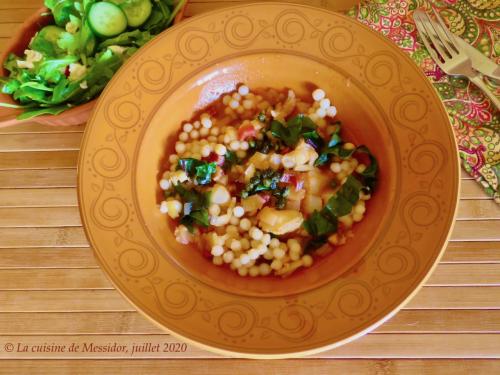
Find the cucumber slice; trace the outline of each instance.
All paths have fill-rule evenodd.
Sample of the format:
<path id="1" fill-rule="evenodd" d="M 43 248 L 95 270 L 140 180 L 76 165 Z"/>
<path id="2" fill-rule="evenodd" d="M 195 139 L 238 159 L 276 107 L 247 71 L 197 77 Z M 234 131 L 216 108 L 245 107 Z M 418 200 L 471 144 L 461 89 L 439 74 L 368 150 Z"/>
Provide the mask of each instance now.
<path id="1" fill-rule="evenodd" d="M 117 5 L 122 9 L 126 16 L 129 27 L 136 28 L 144 24 L 151 14 L 152 10 L 152 4 L 150 0 L 108 0 Z"/>
<path id="2" fill-rule="evenodd" d="M 92 5 L 89 11 L 88 16 L 89 25 L 95 34 L 101 37 L 107 38 L 115 36 L 125 31 L 127 27 L 127 19 L 125 14 L 119 6 L 108 2 L 97 2 Z"/>

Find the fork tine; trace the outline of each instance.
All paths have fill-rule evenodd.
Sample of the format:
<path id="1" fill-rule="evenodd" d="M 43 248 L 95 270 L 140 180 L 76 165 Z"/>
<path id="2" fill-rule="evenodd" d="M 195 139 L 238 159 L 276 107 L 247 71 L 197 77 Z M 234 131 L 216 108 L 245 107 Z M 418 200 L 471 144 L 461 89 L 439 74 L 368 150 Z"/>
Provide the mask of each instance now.
<path id="1" fill-rule="evenodd" d="M 442 63 L 440 57 L 436 51 L 432 46 L 432 41 L 428 35 L 427 31 L 424 26 L 420 10 L 413 13 L 413 17 L 418 30 L 422 38 L 422 40 L 427 50 L 435 62 L 442 68 Z"/>
<path id="2" fill-rule="evenodd" d="M 436 8 L 432 8 L 434 14 L 439 24 L 446 35 L 447 37 L 446 42 L 454 49 L 456 53 L 460 53 L 460 51 L 455 41 L 455 37 L 447 27 L 439 13 L 434 9 Z"/>
<path id="3" fill-rule="evenodd" d="M 432 22 L 429 17 L 426 13 L 422 12 L 423 13 L 419 13 L 419 18 L 421 19 L 423 28 L 426 30 L 427 35 L 435 49 L 442 59 L 442 60 L 446 60 L 450 58 L 451 54 L 444 45 L 440 39 L 433 26 L 432 27 Z"/>

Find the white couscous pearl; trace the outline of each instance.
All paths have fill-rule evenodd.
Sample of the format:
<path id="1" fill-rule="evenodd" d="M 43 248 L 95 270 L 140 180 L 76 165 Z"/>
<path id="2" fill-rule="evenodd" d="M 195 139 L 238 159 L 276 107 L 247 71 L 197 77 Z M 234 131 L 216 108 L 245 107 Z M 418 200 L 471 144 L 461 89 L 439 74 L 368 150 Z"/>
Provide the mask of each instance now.
<path id="1" fill-rule="evenodd" d="M 169 189 L 171 185 L 170 181 L 166 180 L 167 179 L 164 179 L 160 180 L 160 186 L 162 190 L 167 190 Z"/>
<path id="2" fill-rule="evenodd" d="M 193 125 L 195 129 L 199 129 L 201 126 L 201 125 L 200 121 L 195 121 L 193 124 Z"/>
<path id="3" fill-rule="evenodd" d="M 271 241 L 271 235 L 268 233 L 267 233 L 263 235 L 262 242 L 265 245 L 269 245 Z"/>
<path id="4" fill-rule="evenodd" d="M 179 158 L 176 154 L 173 154 L 169 156 L 169 162 L 173 164 L 176 164 L 178 162 Z"/>
<path id="5" fill-rule="evenodd" d="M 251 260 L 255 260 L 259 258 L 260 254 L 260 252 L 256 249 L 252 249 L 248 252 L 248 256 L 249 256 Z"/>
<path id="6" fill-rule="evenodd" d="M 212 204 L 209 208 L 209 214 L 212 216 L 217 216 L 219 215 L 221 211 L 220 206 L 216 204 Z"/>
<path id="7" fill-rule="evenodd" d="M 224 96 L 222 101 L 224 105 L 228 105 L 230 103 L 231 99 L 232 99 L 230 95 L 226 95 Z"/>
<path id="8" fill-rule="evenodd" d="M 219 135 L 220 130 L 219 129 L 218 127 L 212 127 L 210 130 L 210 134 L 215 136 Z"/>
<path id="9" fill-rule="evenodd" d="M 193 129 L 193 125 L 191 123 L 187 123 L 185 124 L 184 124 L 183 128 L 184 132 L 188 133 L 192 131 Z"/>
<path id="10" fill-rule="evenodd" d="M 260 275 L 265 276 L 269 275 L 271 272 L 271 267 L 266 263 L 262 263 L 259 265 L 259 269 Z"/>
<path id="11" fill-rule="evenodd" d="M 228 251 L 224 253 L 222 257 L 224 262 L 227 263 L 231 263 L 233 261 L 234 257 L 234 253 L 232 251 Z"/>
<path id="12" fill-rule="evenodd" d="M 323 118 L 326 117 L 327 113 L 325 109 L 320 107 L 316 110 L 316 114 L 319 118 Z"/>
<path id="13" fill-rule="evenodd" d="M 208 145 L 206 145 L 202 147 L 201 154 L 204 157 L 208 157 L 210 155 L 211 151 L 212 151 L 210 146 Z"/>
<path id="14" fill-rule="evenodd" d="M 246 264 L 250 263 L 251 259 L 249 255 L 247 254 L 242 254 L 239 259 L 240 263 L 243 265 L 248 265 Z"/>
<path id="15" fill-rule="evenodd" d="M 193 139 L 198 139 L 200 135 L 200 134 L 198 130 L 194 130 L 190 133 L 190 137 Z"/>
<path id="16" fill-rule="evenodd" d="M 204 137 L 208 136 L 209 132 L 209 129 L 208 129 L 204 127 L 200 129 L 200 136 Z"/>
<path id="17" fill-rule="evenodd" d="M 238 151 L 240 148 L 240 142 L 236 140 L 232 141 L 231 140 L 229 147 L 234 151 Z"/>
<path id="18" fill-rule="evenodd" d="M 250 242 L 247 238 L 243 238 L 240 240 L 242 247 L 243 250 L 247 250 L 250 249 L 251 245 L 250 246 Z"/>
<path id="19" fill-rule="evenodd" d="M 325 111 L 330 107 L 331 103 L 329 99 L 327 98 L 325 98 L 320 101 L 320 108 L 326 109 L 325 110 Z"/>
<path id="20" fill-rule="evenodd" d="M 175 151 L 179 154 L 181 154 L 185 152 L 186 150 L 186 145 L 182 142 L 176 142 L 175 147 Z"/>
<path id="21" fill-rule="evenodd" d="M 276 248 L 273 250 L 273 254 L 274 258 L 278 259 L 282 259 L 285 255 L 285 252 L 280 248 Z"/>
<path id="22" fill-rule="evenodd" d="M 251 227 L 251 223 L 249 219 L 245 218 L 241 220 L 239 225 L 241 229 L 245 231 L 249 231 Z"/>
<path id="23" fill-rule="evenodd" d="M 238 218 L 233 215 L 230 220 L 230 224 L 237 226 L 239 225 L 239 220 L 240 222 L 239 218 Z"/>
<path id="24" fill-rule="evenodd" d="M 340 164 L 335 162 L 336 163 L 331 163 L 330 168 L 330 170 L 334 173 L 340 173 L 342 169 Z"/>
<path id="25" fill-rule="evenodd" d="M 188 133 L 184 132 L 181 132 L 179 136 L 179 140 L 184 142 L 188 141 L 189 137 Z"/>
<path id="26" fill-rule="evenodd" d="M 238 218 L 241 218 L 244 214 L 244 208 L 240 206 L 235 206 L 233 210 L 233 215 Z"/>
<path id="27" fill-rule="evenodd" d="M 272 238 L 269 245 L 271 248 L 275 248 L 279 247 L 280 243 L 280 241 L 276 238 Z"/>
<path id="28" fill-rule="evenodd" d="M 240 105 L 238 101 L 234 99 L 229 103 L 229 106 L 233 109 L 237 109 L 239 106 Z"/>
<path id="29" fill-rule="evenodd" d="M 319 101 L 325 98 L 326 94 L 324 90 L 320 89 L 317 89 L 313 91 L 312 96 L 315 101 Z"/>
<path id="30" fill-rule="evenodd" d="M 204 117 L 201 119 L 201 123 L 203 127 L 209 129 L 211 128 L 213 124 L 212 120 L 208 117 Z"/>
<path id="31" fill-rule="evenodd" d="M 309 255 L 304 255 L 302 258 L 302 262 L 305 268 L 306 267 L 310 267 L 313 263 L 313 258 Z"/>
<path id="32" fill-rule="evenodd" d="M 240 276 L 244 276 L 243 277 L 248 275 L 248 269 L 243 267 L 238 269 L 238 273 Z"/>
<path id="33" fill-rule="evenodd" d="M 224 249 L 223 247 L 219 245 L 214 245 L 211 250 L 211 254 L 214 256 L 220 256 L 224 253 Z"/>
<path id="34" fill-rule="evenodd" d="M 242 247 L 241 244 L 241 242 L 239 240 L 233 239 L 230 246 L 231 250 L 236 251 L 240 251 Z"/>
<path id="35" fill-rule="evenodd" d="M 260 274 L 260 270 L 258 266 L 251 266 L 249 270 L 249 274 L 251 277 L 255 277 L 259 275 Z"/>
<path id="36" fill-rule="evenodd" d="M 253 107 L 254 103 L 252 100 L 244 100 L 242 103 L 244 108 L 247 109 L 251 109 Z"/>
<path id="37" fill-rule="evenodd" d="M 256 227 L 252 227 L 249 232 L 251 238 L 257 241 L 262 239 L 263 235 L 263 233 L 260 229 Z"/>
<path id="38" fill-rule="evenodd" d="M 167 214 L 168 212 L 168 206 L 166 201 L 162 201 L 160 205 L 160 212 L 163 214 Z"/>
<path id="39" fill-rule="evenodd" d="M 362 173 L 366 170 L 366 165 L 362 164 L 358 165 L 356 168 L 356 172 L 361 174 Z"/>
<path id="40" fill-rule="evenodd" d="M 245 96 L 249 94 L 250 91 L 248 87 L 249 86 L 243 85 L 239 87 L 238 92 L 241 96 Z"/>
<path id="41" fill-rule="evenodd" d="M 277 259 L 275 259 L 271 264 L 271 268 L 275 270 L 278 270 L 282 268 L 283 266 L 283 264 L 281 260 Z"/>
<path id="42" fill-rule="evenodd" d="M 332 106 L 327 109 L 327 116 L 330 117 L 335 117 L 337 113 L 337 110 L 335 106 Z"/>
<path id="43" fill-rule="evenodd" d="M 220 144 L 217 144 L 215 148 L 215 151 L 218 155 L 223 156 L 227 153 L 227 149 L 224 145 Z"/>

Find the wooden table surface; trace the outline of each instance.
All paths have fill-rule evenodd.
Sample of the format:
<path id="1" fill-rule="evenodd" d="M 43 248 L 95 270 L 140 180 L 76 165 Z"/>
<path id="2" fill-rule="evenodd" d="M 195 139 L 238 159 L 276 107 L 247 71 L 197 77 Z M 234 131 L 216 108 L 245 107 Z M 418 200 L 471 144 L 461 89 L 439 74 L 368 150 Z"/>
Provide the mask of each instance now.
<path id="1" fill-rule="evenodd" d="M 0 374 L 83 374 L 110 373 L 143 374 L 162 369 L 165 373 L 192 374 L 199 373 L 222 374 L 246 373 L 343 374 L 469 374 L 492 374 L 500 370 L 500 323 L 500 207 L 487 197 L 475 181 L 463 173 L 458 219 L 444 257 L 425 287 L 401 312 L 374 332 L 348 345 L 307 359 L 264 362 L 222 358 L 189 345 L 185 352 L 162 352 L 176 340 L 141 316 L 114 289 L 97 265 L 82 228 L 77 205 L 76 182 L 76 163 L 84 126 L 56 128 L 28 124 L 0 130 L 0 358 L 7 359 L 0 364 Z M 0 51 L 23 20 L 42 4 L 42 0 L 1 0 L 0 5 Z M 194 0 L 187 10 L 187 16 L 234 3 L 238 0 Z M 129 353 L 111 352 L 92 352 L 90 348 L 116 343 L 129 349 Z M 145 353 L 131 354 L 132 344 L 152 343 Z M 327 6 L 329 1 L 319 0 L 306 3 Z M 63 353 L 56 348 L 66 345 Z M 158 343 L 160 352 L 153 351 Z"/>

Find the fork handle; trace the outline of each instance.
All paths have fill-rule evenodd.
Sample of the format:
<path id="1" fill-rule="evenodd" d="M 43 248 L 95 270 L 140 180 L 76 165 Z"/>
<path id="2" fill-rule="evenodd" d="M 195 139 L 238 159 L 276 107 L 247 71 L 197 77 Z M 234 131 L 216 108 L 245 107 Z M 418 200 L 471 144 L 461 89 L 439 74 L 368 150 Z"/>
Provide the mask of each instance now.
<path id="1" fill-rule="evenodd" d="M 500 100 L 495 96 L 493 92 L 492 93 L 486 84 L 485 84 L 481 75 L 475 75 L 477 76 L 470 77 L 470 80 L 483 91 L 484 94 L 487 95 L 496 107 L 496 108 L 500 110 Z"/>

